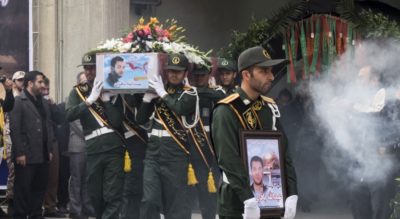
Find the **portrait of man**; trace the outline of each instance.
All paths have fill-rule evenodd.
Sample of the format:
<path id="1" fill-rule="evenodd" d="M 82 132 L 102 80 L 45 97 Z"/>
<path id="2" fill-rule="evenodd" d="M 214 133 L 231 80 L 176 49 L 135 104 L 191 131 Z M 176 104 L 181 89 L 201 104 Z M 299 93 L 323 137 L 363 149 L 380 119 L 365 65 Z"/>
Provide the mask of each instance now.
<path id="1" fill-rule="evenodd" d="M 252 180 L 253 178 L 253 182 L 251 185 L 251 189 L 260 207 L 265 206 L 267 206 L 267 187 L 264 183 L 263 181 L 264 173 L 264 163 L 261 157 L 257 156 L 253 156 L 250 161 L 250 173 Z"/>
<path id="2" fill-rule="evenodd" d="M 124 73 L 125 63 L 123 58 L 119 56 L 115 56 L 115 57 L 111 59 L 111 64 L 110 66 L 111 70 L 107 77 L 106 82 L 110 85 L 108 86 L 114 87 L 114 84 L 118 82 L 121 77 L 122 77 Z"/>
<path id="3" fill-rule="evenodd" d="M 261 209 L 279 208 L 283 207 L 283 202 L 282 177 L 280 162 L 278 141 L 275 139 L 247 139 L 247 160 L 250 187 L 255 199 Z"/>

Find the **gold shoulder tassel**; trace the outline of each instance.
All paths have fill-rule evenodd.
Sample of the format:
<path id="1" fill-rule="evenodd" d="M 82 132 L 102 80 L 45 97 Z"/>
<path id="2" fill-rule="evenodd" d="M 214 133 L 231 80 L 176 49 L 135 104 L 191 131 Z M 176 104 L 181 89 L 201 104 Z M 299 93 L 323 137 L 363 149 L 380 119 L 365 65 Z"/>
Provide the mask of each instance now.
<path id="1" fill-rule="evenodd" d="M 208 189 L 209 193 L 215 193 L 217 192 L 216 189 L 214 177 L 212 171 L 210 170 L 208 175 L 208 179 L 207 183 L 208 185 Z"/>
<path id="2" fill-rule="evenodd" d="M 191 163 L 189 163 L 188 170 L 188 185 L 194 185 L 198 183 L 198 181 L 195 175 L 195 173 Z"/>
<path id="3" fill-rule="evenodd" d="M 132 170 L 131 165 L 131 160 L 128 152 L 126 149 L 124 159 L 124 172 L 128 173 L 129 172 Z"/>

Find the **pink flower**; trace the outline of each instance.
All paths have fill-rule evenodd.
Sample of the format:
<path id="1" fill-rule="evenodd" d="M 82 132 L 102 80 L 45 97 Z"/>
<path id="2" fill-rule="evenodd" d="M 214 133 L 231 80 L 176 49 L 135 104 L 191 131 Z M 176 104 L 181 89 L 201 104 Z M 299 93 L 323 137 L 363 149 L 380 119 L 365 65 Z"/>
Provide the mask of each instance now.
<path id="1" fill-rule="evenodd" d="M 137 30 L 136 32 L 139 37 L 143 37 L 144 35 L 144 30 Z"/>
<path id="2" fill-rule="evenodd" d="M 124 38 L 123 39 L 124 44 L 125 43 L 132 42 L 134 36 L 132 32 L 131 32 Z"/>
<path id="3" fill-rule="evenodd" d="M 144 30 L 144 34 L 147 36 L 151 34 L 151 32 L 150 27 L 146 26 L 143 30 Z"/>
<path id="4" fill-rule="evenodd" d="M 163 32 L 163 36 L 168 38 L 169 40 L 171 36 L 168 30 L 164 30 Z"/>

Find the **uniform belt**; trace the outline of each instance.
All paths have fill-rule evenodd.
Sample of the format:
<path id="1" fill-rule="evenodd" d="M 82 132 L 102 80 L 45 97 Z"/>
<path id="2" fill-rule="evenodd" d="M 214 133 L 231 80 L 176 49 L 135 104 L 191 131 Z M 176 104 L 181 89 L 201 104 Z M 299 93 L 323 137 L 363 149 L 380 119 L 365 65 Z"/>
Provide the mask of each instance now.
<path id="1" fill-rule="evenodd" d="M 169 131 L 164 130 L 152 129 L 151 134 L 151 135 L 161 137 L 168 137 L 172 136 L 167 132 Z"/>
<path id="2" fill-rule="evenodd" d="M 93 133 L 90 134 L 85 136 L 85 140 L 89 140 L 94 138 L 105 134 L 114 132 L 115 131 L 107 127 L 103 127 L 98 129 L 97 129 L 91 132 Z"/>
<path id="3" fill-rule="evenodd" d="M 226 172 L 222 172 L 223 183 L 224 182 L 228 184 L 230 184 L 230 183 L 225 173 Z"/>
<path id="4" fill-rule="evenodd" d="M 127 139 L 136 135 L 137 134 L 131 131 L 128 131 L 124 133 L 124 134 L 125 139 Z"/>

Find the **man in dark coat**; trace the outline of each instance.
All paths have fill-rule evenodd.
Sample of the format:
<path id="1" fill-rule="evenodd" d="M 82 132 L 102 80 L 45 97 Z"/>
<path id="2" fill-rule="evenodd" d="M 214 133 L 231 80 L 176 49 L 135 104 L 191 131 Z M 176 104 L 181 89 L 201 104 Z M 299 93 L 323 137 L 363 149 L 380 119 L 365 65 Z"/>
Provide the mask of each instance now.
<path id="1" fill-rule="evenodd" d="M 11 138 L 13 143 L 12 154 L 15 166 L 14 203 L 14 218 L 17 219 L 29 217 L 30 218 L 42 218 L 42 204 L 47 185 L 48 171 L 49 166 L 48 163 L 52 158 L 52 149 L 54 138 L 50 116 L 50 108 L 47 101 L 44 101 L 41 95 L 41 91 L 44 85 L 44 74 L 38 71 L 31 71 L 26 74 L 25 79 L 25 88 L 21 95 L 16 97 L 14 108 L 11 112 L 10 117 L 10 122 Z"/>

